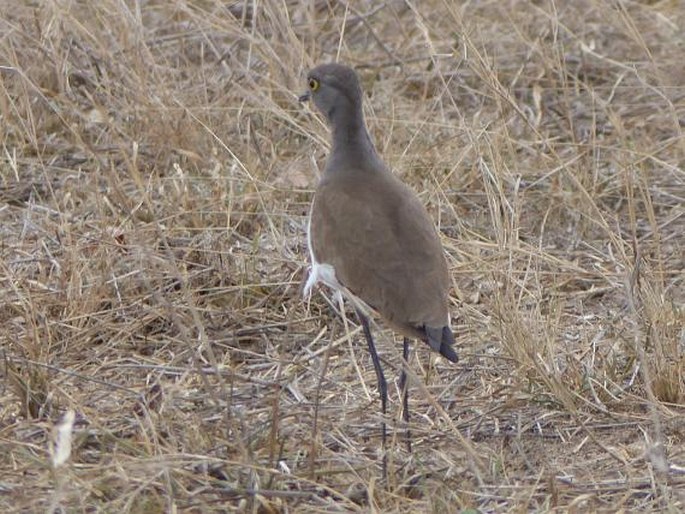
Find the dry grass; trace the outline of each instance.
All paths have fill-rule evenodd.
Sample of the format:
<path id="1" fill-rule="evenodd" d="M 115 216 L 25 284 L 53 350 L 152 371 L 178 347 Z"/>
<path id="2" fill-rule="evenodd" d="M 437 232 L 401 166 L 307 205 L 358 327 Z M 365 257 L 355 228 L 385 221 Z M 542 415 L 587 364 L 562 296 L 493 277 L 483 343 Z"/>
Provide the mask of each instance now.
<path id="1" fill-rule="evenodd" d="M 680 511 L 684 508 L 685 300 L 685 9 L 681 1 L 531 1 L 415 2 L 222 2 L 209 0 L 149 1 L 8 0 L 0 16 L 0 350 L 0 511 L 5 512 L 330 512 Z M 419 348 L 412 358 L 413 456 L 403 448 L 396 385 L 391 389 L 392 437 L 389 484 L 379 483 L 379 416 L 373 369 L 357 328 L 350 324 L 348 336 L 322 293 L 308 305 L 300 297 L 307 259 L 303 236 L 306 211 L 327 146 L 327 131 L 320 119 L 295 101 L 309 66 L 337 58 L 358 68 L 365 84 L 368 123 L 384 157 L 421 195 L 441 227 L 453 277 L 452 313 L 462 361 L 455 367 Z M 401 351 L 387 330 L 378 345 L 389 366 L 397 366 Z M 69 409 L 75 412 L 71 453 L 64 464 L 69 423 L 58 424 Z"/>

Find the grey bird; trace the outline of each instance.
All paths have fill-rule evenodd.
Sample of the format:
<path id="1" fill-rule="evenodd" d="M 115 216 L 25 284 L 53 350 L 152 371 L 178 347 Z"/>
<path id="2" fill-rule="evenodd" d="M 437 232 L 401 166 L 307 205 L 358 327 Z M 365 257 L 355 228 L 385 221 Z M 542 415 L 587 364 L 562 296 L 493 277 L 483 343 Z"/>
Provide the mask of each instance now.
<path id="1" fill-rule="evenodd" d="M 387 384 L 370 329 L 368 314 L 374 310 L 391 327 L 404 336 L 403 358 L 408 359 L 410 338 L 420 339 L 451 362 L 458 362 L 448 310 L 449 276 L 444 252 L 434 224 L 415 192 L 398 179 L 381 160 L 367 131 L 362 110 L 362 92 L 356 72 L 342 64 L 323 64 L 312 69 L 307 75 L 308 89 L 298 100 L 312 100 L 332 129 L 332 149 L 314 196 L 308 227 L 308 242 L 312 268 L 304 291 L 308 296 L 316 283 L 322 282 L 352 303 L 363 329 L 376 373 L 384 420 L 387 409 Z M 404 421 L 409 421 L 406 369 L 402 366 L 400 377 Z M 382 421 L 382 444 L 385 451 L 386 425 Z M 411 451 L 409 431 L 407 427 L 407 445 Z M 386 458 L 384 450 L 383 471 L 386 475 Z"/>

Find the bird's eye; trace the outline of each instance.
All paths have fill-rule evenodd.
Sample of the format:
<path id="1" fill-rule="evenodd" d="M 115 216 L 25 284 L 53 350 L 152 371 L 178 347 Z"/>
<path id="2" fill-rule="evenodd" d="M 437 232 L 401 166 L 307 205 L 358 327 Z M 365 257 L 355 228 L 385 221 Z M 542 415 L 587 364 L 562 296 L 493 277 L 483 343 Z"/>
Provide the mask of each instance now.
<path id="1" fill-rule="evenodd" d="M 320 83 L 317 79 L 313 78 L 310 78 L 308 83 L 309 87 L 312 92 L 316 92 L 319 88 L 320 87 Z"/>

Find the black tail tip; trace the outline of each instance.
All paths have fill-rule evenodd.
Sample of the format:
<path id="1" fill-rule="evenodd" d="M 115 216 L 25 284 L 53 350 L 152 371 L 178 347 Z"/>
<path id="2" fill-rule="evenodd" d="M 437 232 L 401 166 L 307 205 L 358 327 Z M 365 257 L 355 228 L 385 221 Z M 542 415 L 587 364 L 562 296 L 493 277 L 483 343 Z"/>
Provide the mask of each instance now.
<path id="1" fill-rule="evenodd" d="M 447 344 L 443 343 L 440 349 L 440 354 L 447 359 L 453 363 L 457 363 L 459 359 L 457 354 L 453 348 Z"/>
<path id="2" fill-rule="evenodd" d="M 445 358 L 454 363 L 458 362 L 458 356 L 453 347 L 455 341 L 454 336 L 449 326 L 445 326 L 440 328 L 425 327 L 427 337 L 427 341 L 431 348 L 439 352 Z"/>

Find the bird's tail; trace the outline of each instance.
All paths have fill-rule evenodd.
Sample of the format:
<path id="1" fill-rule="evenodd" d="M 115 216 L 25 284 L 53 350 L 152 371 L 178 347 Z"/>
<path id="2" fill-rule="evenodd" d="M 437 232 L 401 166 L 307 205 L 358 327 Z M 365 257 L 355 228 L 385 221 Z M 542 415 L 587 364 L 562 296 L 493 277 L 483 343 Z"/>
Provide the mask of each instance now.
<path id="1" fill-rule="evenodd" d="M 426 336 L 425 341 L 429 344 L 432 349 L 436 351 L 449 360 L 454 363 L 458 362 L 458 357 L 453 347 L 455 340 L 452 332 L 449 326 L 447 325 L 443 327 L 436 328 L 425 326 L 424 328 Z"/>

